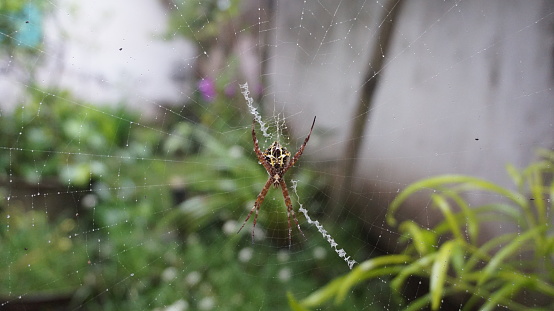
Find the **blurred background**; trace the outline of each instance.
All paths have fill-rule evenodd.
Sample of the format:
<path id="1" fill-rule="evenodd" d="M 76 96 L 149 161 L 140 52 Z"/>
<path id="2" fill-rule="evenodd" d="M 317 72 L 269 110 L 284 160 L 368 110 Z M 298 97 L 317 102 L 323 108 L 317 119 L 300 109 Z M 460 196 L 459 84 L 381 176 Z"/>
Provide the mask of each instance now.
<path id="1" fill-rule="evenodd" d="M 385 218 L 391 201 L 404 189 L 417 180 L 441 174 L 463 174 L 482 178 L 511 190 L 517 190 L 505 165 L 521 169 L 538 159 L 537 149 L 554 149 L 554 4 L 550 1 L 366 1 L 176 0 L 132 0 L 83 2 L 75 0 L 5 0 L 0 3 L 0 276 L 0 310 L 98 309 L 193 310 L 281 310 L 294 307 L 286 295 L 303 298 L 349 270 L 345 256 L 358 262 L 401 251 L 403 234 Z M 268 129 L 266 133 L 256 124 L 261 149 L 280 140 L 293 154 L 300 147 L 316 115 L 317 121 L 303 156 L 286 177 L 295 211 L 302 207 L 327 230 L 339 247 L 333 247 L 301 213 L 297 213 L 305 238 L 293 227 L 293 245 L 289 248 L 286 210 L 280 189 L 270 189 L 260 211 L 253 244 L 250 239 L 252 218 L 241 233 L 236 234 L 268 177 L 252 150 L 252 115 L 240 86 L 245 84 Z M 339 309 L 359 310 L 404 309 L 413 289 L 396 293 L 388 287 L 389 276 L 366 282 L 349 293 Z M 413 196 L 395 213 L 399 221 L 410 220 L 427 229 L 442 222 L 444 214 L 430 205 L 428 196 Z M 479 233 L 480 241 L 523 230 L 518 222 L 485 225 Z M 469 206 L 485 205 L 504 198 L 471 190 L 463 195 Z"/>

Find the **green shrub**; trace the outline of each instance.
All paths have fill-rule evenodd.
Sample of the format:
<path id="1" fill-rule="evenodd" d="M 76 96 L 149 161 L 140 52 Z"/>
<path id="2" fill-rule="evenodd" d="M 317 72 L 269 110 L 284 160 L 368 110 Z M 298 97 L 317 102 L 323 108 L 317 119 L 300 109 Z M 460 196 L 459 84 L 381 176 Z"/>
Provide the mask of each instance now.
<path id="1" fill-rule="evenodd" d="M 34 210 L 25 212 L 16 207 L 0 210 L 0 218 L 8 224 L 0 226 L 0 276 L 0 295 L 9 298 L 14 298 L 21 295 L 39 292 L 43 294 L 67 293 L 71 294 L 81 283 L 84 274 L 83 270 L 87 265 L 87 258 L 86 247 L 79 238 L 74 238 L 72 234 L 76 228 L 77 224 L 75 220 L 68 218 L 52 224 L 47 221 L 46 212 Z"/>
<path id="2" fill-rule="evenodd" d="M 138 158 L 150 156 L 154 152 L 155 144 L 159 137 L 149 138 L 145 135 L 140 135 L 139 126 L 131 126 L 138 118 L 122 108 L 99 107 L 91 106 L 73 101 L 67 92 L 51 92 L 34 89 L 24 104 L 15 108 L 13 112 L 2 114 L 0 118 L 0 145 L 4 149 L 0 154 L 0 179 L 6 179 L 11 176 L 33 183 L 47 179 L 87 189 L 91 180 L 103 179 L 109 181 L 117 180 L 113 176 L 123 163 L 132 162 Z"/>
<path id="3" fill-rule="evenodd" d="M 552 310 L 554 306 L 554 263 L 551 255 L 554 250 L 554 231 L 551 226 L 554 191 L 554 153 L 550 151 L 541 151 L 544 160 L 538 161 L 520 172 L 510 165 L 507 169 L 518 190 L 516 192 L 481 179 L 467 176 L 449 175 L 430 178 L 412 184 L 399 194 L 391 204 L 387 217 L 389 225 L 396 226 L 395 212 L 407 198 L 420 191 L 430 192 L 431 205 L 442 213 L 445 219 L 432 229 L 424 228 L 409 219 L 400 224 L 401 240 L 407 245 L 400 254 L 386 255 L 370 259 L 357 266 L 349 273 L 336 279 L 298 303 L 289 295 L 290 306 L 294 310 L 303 310 L 319 306 L 333 298 L 336 304 L 340 304 L 354 287 L 371 279 L 382 278 L 390 279 L 390 288 L 400 294 L 409 277 L 416 276 L 429 279 L 429 293 L 407 303 L 406 310 L 419 310 L 423 308 L 438 310 L 445 298 L 457 295 L 466 298 L 462 310 L 470 310 L 477 307 L 481 310 L 492 310 L 499 306 L 512 310 L 525 310 L 532 307 L 538 310 Z M 495 221 L 507 221 L 517 226 L 518 232 L 505 233 L 482 243 L 477 242 L 481 228 Z M 499 202 L 471 208 L 464 198 L 464 192 L 489 192 L 499 198 Z M 523 306 L 522 294 L 532 298 L 534 306 Z"/>

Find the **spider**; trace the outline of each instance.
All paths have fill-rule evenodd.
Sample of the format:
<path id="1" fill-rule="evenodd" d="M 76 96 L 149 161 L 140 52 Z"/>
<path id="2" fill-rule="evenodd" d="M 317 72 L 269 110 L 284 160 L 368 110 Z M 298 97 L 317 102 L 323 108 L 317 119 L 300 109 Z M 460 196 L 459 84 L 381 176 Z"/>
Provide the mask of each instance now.
<path id="1" fill-rule="evenodd" d="M 273 142 L 262 154 L 255 132 L 255 120 L 253 120 L 252 129 L 252 137 L 254 146 L 254 150 L 259 161 L 264 167 L 269 175 L 268 179 L 261 191 L 258 195 L 253 207 L 250 211 L 237 233 L 239 233 L 251 216 L 254 211 L 256 211 L 254 218 L 252 232 L 252 243 L 254 243 L 254 232 L 260 207 L 263 202 L 270 187 L 272 185 L 276 188 L 280 186 L 287 207 L 288 229 L 289 249 L 292 241 L 291 237 L 292 227 L 291 229 L 290 215 L 292 215 L 301 234 L 305 237 L 301 229 L 293 209 L 287 186 L 283 177 L 288 170 L 299 160 L 307 144 L 313 129 L 316 120 L 315 116 L 309 133 L 303 143 L 291 160 L 291 153 L 277 141 Z"/>

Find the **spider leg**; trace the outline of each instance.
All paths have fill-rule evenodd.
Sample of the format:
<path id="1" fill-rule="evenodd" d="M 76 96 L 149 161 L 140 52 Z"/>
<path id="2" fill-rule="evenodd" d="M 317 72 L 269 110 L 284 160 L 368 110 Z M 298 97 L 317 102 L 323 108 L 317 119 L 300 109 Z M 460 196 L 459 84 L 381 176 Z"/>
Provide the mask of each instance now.
<path id="1" fill-rule="evenodd" d="M 264 187 L 258 195 L 253 207 L 250 211 L 239 230 L 236 232 L 239 233 L 242 229 L 246 223 L 249 219 L 254 211 L 255 210 L 256 212 L 254 218 L 252 232 L 252 243 L 254 243 L 254 231 L 256 224 L 260 207 L 263 202 L 268 191 L 273 182 L 272 178 L 270 177 L 266 183 Z"/>
<path id="2" fill-rule="evenodd" d="M 269 174 L 271 175 L 270 172 L 271 172 L 271 168 L 269 164 L 265 159 L 265 158 L 259 147 L 259 143 L 255 132 L 255 120 L 254 118 L 252 125 L 252 137 L 254 146 L 254 150 L 258 159 L 259 163 L 261 163 Z"/>
<path id="3" fill-rule="evenodd" d="M 298 160 L 302 154 L 308 142 L 312 132 L 314 126 L 315 124 L 316 118 L 314 115 L 314 118 L 310 131 L 308 135 L 305 139 L 303 143 L 292 159 L 289 161 L 288 165 L 284 167 L 283 171 L 283 175 L 285 174 L 290 167 L 294 166 L 294 165 Z"/>
<path id="4" fill-rule="evenodd" d="M 287 209 L 288 224 L 288 228 L 289 248 L 290 248 L 292 241 L 291 235 L 292 233 L 291 223 L 290 218 L 291 213 L 292 215 L 294 220 L 301 234 L 306 238 L 300 227 L 300 226 L 293 209 L 292 204 L 286 184 L 284 180 L 285 179 L 280 179 L 280 184 Z"/>

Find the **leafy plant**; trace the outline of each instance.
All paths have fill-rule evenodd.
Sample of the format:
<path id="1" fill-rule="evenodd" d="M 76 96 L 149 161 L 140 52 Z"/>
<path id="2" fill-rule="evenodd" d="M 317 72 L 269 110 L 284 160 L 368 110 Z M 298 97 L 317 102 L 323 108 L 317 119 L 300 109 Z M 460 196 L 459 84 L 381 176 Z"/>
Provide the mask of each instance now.
<path id="1" fill-rule="evenodd" d="M 115 180 L 108 173 L 116 171 L 123 159 L 144 156 L 144 152 L 151 154 L 152 147 L 145 141 L 141 141 L 139 148 L 133 148 L 136 136 L 131 135 L 132 124 L 137 118 L 121 108 L 101 108 L 85 105 L 71 100 L 71 96 L 66 92 L 49 92 L 36 89 L 31 93 L 27 103 L 16 108 L 13 112 L 4 114 L 0 118 L 0 129 L 2 133 L 0 144 L 4 149 L 0 154 L 0 178 L 6 179 L 10 176 L 21 178 L 28 182 L 35 182 L 48 179 L 79 187 L 88 186 L 91 180 L 100 179 L 104 176 L 106 180 Z"/>
<path id="2" fill-rule="evenodd" d="M 18 296 L 31 293 L 71 293 L 80 286 L 83 277 L 82 270 L 87 264 L 87 255 L 84 244 L 77 238 L 73 238 L 72 233 L 76 231 L 77 223 L 72 219 L 68 218 L 58 221 L 54 224 L 50 224 L 47 220 L 46 213 L 36 210 L 25 212 L 18 206 L 1 210 L 0 217 L 5 224 L 0 227 L 0 276 L 0 295 L 13 299 Z"/>
<path id="3" fill-rule="evenodd" d="M 20 214 L 3 209 L 2 219 L 8 219 L 9 232 L 0 232 L 0 251 L 7 253 L 0 275 L 9 275 L 0 286 L 0 294 L 30 296 L 47 288 L 73 293 L 73 307 L 93 310 L 148 309 L 176 304 L 198 309 L 211 302 L 221 309 L 257 310 L 268 306 L 281 309 L 287 304 L 281 297 L 287 292 L 304 293 L 329 280 L 335 266 L 345 264 L 336 256 L 326 255 L 327 241 L 314 237 L 297 243 L 307 251 L 294 253 L 294 261 L 288 251 L 262 244 L 251 247 L 249 230 L 237 236 L 235 221 L 242 221 L 267 178 L 267 174 L 253 153 L 249 117 L 246 127 L 238 108 L 224 104 L 225 96 L 217 96 L 214 102 L 201 104 L 211 105 L 210 109 L 202 108 L 195 119 L 201 123 L 183 122 L 169 125 L 170 129 L 154 130 L 125 110 L 88 106 L 72 100 L 70 94 L 37 90 L 25 106 L 18 107 L 12 114 L 2 113 L 0 145 L 6 151 L 0 153 L 0 178 L 23 178 L 31 183 L 51 178 L 74 185 L 91 185 L 94 213 L 82 213 L 48 223 L 37 204 L 34 212 Z M 286 210 L 280 192 L 271 189 L 263 206 L 258 228 L 265 226 L 275 242 L 286 244 Z M 301 164 L 303 169 L 291 171 L 289 178 L 299 180 L 298 197 L 315 214 L 322 197 L 313 197 L 325 184 L 307 164 Z M 173 209 L 168 189 L 173 177 L 182 178 L 189 196 L 185 202 Z M 25 266 L 30 251 L 42 255 L 39 263 L 31 262 L 31 267 Z M 45 274 L 33 283 L 15 284 L 13 280 L 24 280 L 36 274 Z M 50 246 L 44 239 L 49 239 L 55 245 L 72 245 L 67 251 Z M 16 223 L 33 229 L 17 230 Z M 13 198 L 7 208 L 16 207 Z M 303 230 L 305 224 L 298 214 Z M 354 304 L 348 299 L 346 306 Z"/>
<path id="4" fill-rule="evenodd" d="M 102 243 L 94 246 L 97 250 L 91 251 L 91 264 L 83 272 L 83 285 L 76 293 L 74 300 L 77 307 L 89 310 L 139 310 L 184 303 L 191 310 L 200 310 L 204 304 L 213 304 L 213 310 L 246 310 L 285 309 L 286 301 L 281 298 L 288 291 L 302 294 L 329 279 L 331 267 L 343 264 L 338 257 L 329 255 L 316 259 L 311 251 L 289 253 L 289 251 L 261 245 L 252 246 L 249 240 L 237 235 L 231 222 L 212 222 L 185 237 L 178 234 L 174 226 L 156 220 L 155 214 L 147 210 L 153 208 L 141 203 L 141 206 L 99 206 L 96 210 L 118 212 L 124 207 L 125 215 L 107 217 L 101 216 L 97 219 L 103 229 L 88 234 L 88 240 L 102 239 Z M 308 242 L 307 249 L 324 251 L 325 241 L 314 239 Z M 144 222 L 138 219 L 150 214 L 149 220 Z M 350 306 L 350 300 L 344 304 Z"/>
<path id="5" fill-rule="evenodd" d="M 83 278 L 90 277 L 86 272 L 97 269 L 98 265 L 89 266 L 95 250 L 100 248 L 92 238 L 99 231 L 96 224 L 105 223 L 129 230 L 122 219 L 138 219 L 133 223 L 143 230 L 154 222 L 151 215 L 156 213 L 152 208 L 165 209 L 170 208 L 169 191 L 162 191 L 158 188 L 137 186 L 148 174 L 150 182 L 163 185 L 165 168 L 164 161 L 152 161 L 160 139 L 160 131 L 153 131 L 139 123 L 137 117 L 121 108 L 101 108 L 82 104 L 72 100 L 70 94 L 63 92 L 53 93 L 34 89 L 26 104 L 0 116 L 0 145 L 3 149 L 0 156 L 0 197 L 7 199 L 0 201 L 0 218 L 3 224 L 0 228 L 0 251 L 4 255 L 0 264 L 0 275 L 7 276 L 0 279 L 0 295 L 9 298 L 13 295 L 32 295 L 45 290 L 71 294 L 83 284 Z M 84 207 L 75 205 L 74 198 L 86 192 L 71 189 L 68 185 L 79 187 L 91 187 L 93 194 L 88 194 L 89 208 L 95 207 L 95 213 L 78 213 Z M 39 198 L 34 198 L 38 188 L 45 192 L 45 184 L 65 184 L 64 193 L 39 193 Z M 28 201 L 24 194 L 14 196 L 14 189 L 25 183 L 33 187 Z M 43 196 L 60 199 L 41 204 Z M 51 213 L 58 209 L 71 212 L 71 217 L 65 217 L 67 213 Z M 71 198 L 69 203 L 62 199 L 69 191 Z M 104 240 L 105 236 L 99 236 L 97 240 Z M 92 239 L 83 240 L 83 235 Z"/>
<path id="6" fill-rule="evenodd" d="M 396 197 L 389 209 L 387 220 L 390 225 L 396 225 L 395 212 L 406 199 L 418 192 L 432 190 L 430 197 L 432 206 L 440 211 L 445 220 L 429 230 L 410 220 L 402 222 L 399 227 L 406 248 L 399 254 L 380 256 L 363 262 L 346 275 L 339 277 L 299 302 L 289 295 L 290 307 L 294 310 L 303 310 L 319 306 L 332 298 L 339 305 L 355 286 L 376 278 L 390 278 L 390 287 L 397 293 L 401 292 L 409 277 L 416 276 L 429 279 L 429 292 L 418 298 L 407 303 L 406 310 L 418 310 L 428 307 L 433 310 L 438 310 L 445 298 L 456 296 L 465 298 L 462 310 L 470 310 L 477 307 L 481 310 L 493 310 L 499 305 L 511 310 L 527 310 L 529 306 L 524 305 L 525 296 L 534 298 L 526 300 L 537 310 L 551 310 L 554 306 L 554 260 L 551 255 L 554 250 L 554 231 L 551 224 L 552 199 L 554 195 L 554 153 L 550 151 L 541 151 L 544 160 L 539 161 L 520 171 L 509 165 L 507 169 L 518 190 L 514 191 L 475 177 L 455 175 L 449 175 L 430 178 L 412 184 Z M 478 243 L 480 229 L 489 222 L 505 221 L 516 225 L 520 230 L 499 235 L 482 244 Z M 463 196 L 465 192 L 485 191 L 499 198 L 499 202 L 472 208 Z"/>
<path id="7" fill-rule="evenodd" d="M 236 0 L 223 1 L 209 0 L 200 2 L 178 1 L 174 3 L 175 13 L 172 21 L 172 27 L 193 41 L 203 41 L 212 39 L 220 33 L 219 25 L 230 18 L 238 14 L 240 1 Z"/>

